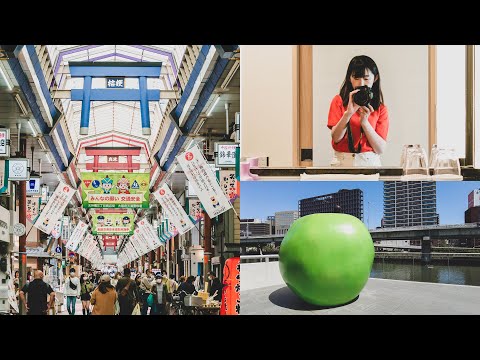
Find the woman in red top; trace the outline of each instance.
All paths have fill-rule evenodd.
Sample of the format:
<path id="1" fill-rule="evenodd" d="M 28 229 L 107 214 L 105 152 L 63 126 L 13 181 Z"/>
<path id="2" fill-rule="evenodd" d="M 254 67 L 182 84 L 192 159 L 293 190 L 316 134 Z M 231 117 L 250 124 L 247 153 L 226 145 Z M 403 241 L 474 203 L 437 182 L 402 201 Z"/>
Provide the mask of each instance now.
<path id="1" fill-rule="evenodd" d="M 380 85 L 380 75 L 376 64 L 370 57 L 363 55 L 354 57 L 349 64 L 346 75 L 339 94 L 335 96 L 331 102 L 327 125 L 331 131 L 334 154 L 331 164 L 333 166 L 381 166 L 380 156 L 385 150 L 389 124 L 389 120 L 387 108 L 383 102 L 383 97 Z M 355 103 L 354 96 L 361 86 L 367 86 L 373 91 L 373 97 L 366 106 L 361 106 Z"/>

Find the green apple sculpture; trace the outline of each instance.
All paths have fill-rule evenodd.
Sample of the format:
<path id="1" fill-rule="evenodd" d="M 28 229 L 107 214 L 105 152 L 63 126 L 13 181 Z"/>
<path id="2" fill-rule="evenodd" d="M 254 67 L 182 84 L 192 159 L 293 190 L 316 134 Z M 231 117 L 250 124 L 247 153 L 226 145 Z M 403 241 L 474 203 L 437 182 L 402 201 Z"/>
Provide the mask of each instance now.
<path id="1" fill-rule="evenodd" d="M 374 248 L 371 236 L 365 225 L 357 218 L 351 215 L 336 213 L 311 214 L 298 219 L 291 226 L 281 244 L 279 254 L 279 265 L 281 276 L 289 288 L 298 296 L 308 303 L 321 306 L 336 306 L 350 302 L 358 296 L 368 280 L 374 258 Z"/>

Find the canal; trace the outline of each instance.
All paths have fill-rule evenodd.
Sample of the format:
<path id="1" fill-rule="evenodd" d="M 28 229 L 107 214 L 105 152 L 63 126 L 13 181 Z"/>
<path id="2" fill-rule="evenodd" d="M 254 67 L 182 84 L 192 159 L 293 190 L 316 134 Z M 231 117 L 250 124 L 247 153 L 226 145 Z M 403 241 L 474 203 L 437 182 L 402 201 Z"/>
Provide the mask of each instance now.
<path id="1" fill-rule="evenodd" d="M 400 280 L 439 283 L 480 286 L 480 262 L 456 259 L 447 261 L 432 261 L 428 266 L 421 263 L 420 259 L 401 259 L 375 258 L 371 272 L 370 277 L 375 278 L 379 278 Z"/>

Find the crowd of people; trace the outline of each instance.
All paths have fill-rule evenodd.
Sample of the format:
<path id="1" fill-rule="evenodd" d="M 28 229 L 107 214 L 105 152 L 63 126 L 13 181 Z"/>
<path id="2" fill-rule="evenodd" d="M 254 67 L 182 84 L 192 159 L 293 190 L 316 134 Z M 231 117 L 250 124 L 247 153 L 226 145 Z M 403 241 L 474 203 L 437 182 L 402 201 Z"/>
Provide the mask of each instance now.
<path id="1" fill-rule="evenodd" d="M 204 288 L 201 276 L 180 276 L 177 282 L 173 274 L 168 277 L 165 270 L 153 274 L 148 268 L 145 273 L 140 273 L 133 277 L 129 268 L 123 269 L 123 273 L 118 272 L 111 276 L 106 273 L 89 271 L 78 275 L 75 269 L 71 268 L 64 284 L 63 292 L 66 299 L 66 307 L 68 314 L 75 315 L 76 309 L 76 301 L 81 299 L 83 315 L 167 315 L 175 313 L 173 306 L 174 299 L 179 299 L 181 303 L 186 295 L 195 295 Z M 55 292 L 48 283 L 43 282 L 43 271 L 35 271 L 33 280 L 28 282 L 19 292 L 19 298 L 24 305 L 29 315 L 35 315 L 48 314 L 55 304 Z M 208 278 L 210 282 L 209 295 L 214 300 L 221 301 L 222 291 L 222 285 L 213 272 L 208 272 Z"/>

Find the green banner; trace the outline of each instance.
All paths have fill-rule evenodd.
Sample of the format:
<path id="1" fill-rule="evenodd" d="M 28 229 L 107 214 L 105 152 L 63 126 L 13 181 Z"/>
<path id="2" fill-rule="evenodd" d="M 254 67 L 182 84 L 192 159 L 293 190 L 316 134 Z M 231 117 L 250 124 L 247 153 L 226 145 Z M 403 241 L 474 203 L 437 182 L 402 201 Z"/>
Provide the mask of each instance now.
<path id="1" fill-rule="evenodd" d="M 129 235 L 133 235 L 134 231 L 134 220 L 135 214 L 131 214 L 123 213 L 125 214 L 113 213 L 104 213 L 100 214 L 92 214 L 92 235 L 110 234 Z"/>
<path id="2" fill-rule="evenodd" d="M 82 204 L 84 208 L 149 208 L 149 191 L 150 173 L 120 173 L 90 172 L 81 172 L 82 184 Z"/>

